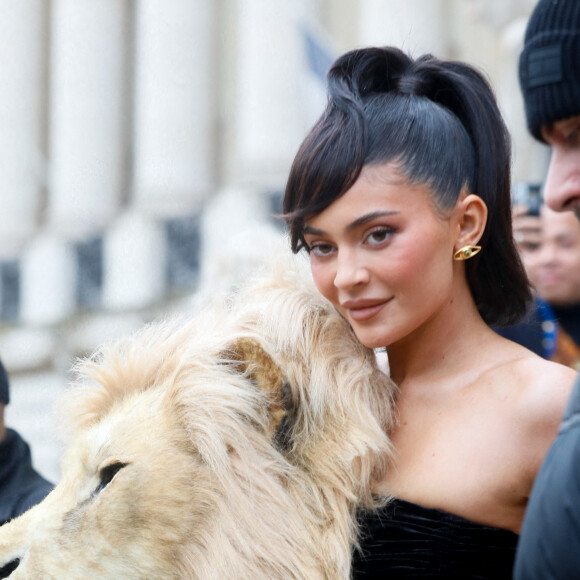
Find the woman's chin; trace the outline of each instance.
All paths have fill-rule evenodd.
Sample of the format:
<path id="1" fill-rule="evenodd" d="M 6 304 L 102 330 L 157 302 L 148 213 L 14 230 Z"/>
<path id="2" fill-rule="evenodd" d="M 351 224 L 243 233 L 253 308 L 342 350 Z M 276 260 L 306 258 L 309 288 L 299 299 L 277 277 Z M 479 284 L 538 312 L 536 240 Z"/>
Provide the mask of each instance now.
<path id="1" fill-rule="evenodd" d="M 366 347 L 372 349 L 381 348 L 386 346 L 386 342 L 384 336 L 365 332 L 357 332 L 357 328 L 353 328 L 358 340 Z"/>

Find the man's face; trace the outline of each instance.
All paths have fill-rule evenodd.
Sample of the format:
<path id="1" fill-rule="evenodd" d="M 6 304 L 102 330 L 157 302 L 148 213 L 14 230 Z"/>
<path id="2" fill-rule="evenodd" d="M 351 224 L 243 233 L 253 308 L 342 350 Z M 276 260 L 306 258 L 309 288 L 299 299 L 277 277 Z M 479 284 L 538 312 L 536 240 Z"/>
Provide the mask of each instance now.
<path id="1" fill-rule="evenodd" d="M 577 304 L 580 300 L 580 224 L 570 212 L 554 212 L 546 206 L 542 206 L 539 222 L 539 231 L 536 238 L 529 237 L 527 241 L 520 244 L 521 255 L 529 277 L 539 295 L 553 305 L 562 306 Z"/>
<path id="2" fill-rule="evenodd" d="M 542 127 L 542 136 L 552 149 L 552 154 L 544 190 L 544 197 L 548 206 L 557 211 L 573 210 L 580 220 L 580 115 Z"/>

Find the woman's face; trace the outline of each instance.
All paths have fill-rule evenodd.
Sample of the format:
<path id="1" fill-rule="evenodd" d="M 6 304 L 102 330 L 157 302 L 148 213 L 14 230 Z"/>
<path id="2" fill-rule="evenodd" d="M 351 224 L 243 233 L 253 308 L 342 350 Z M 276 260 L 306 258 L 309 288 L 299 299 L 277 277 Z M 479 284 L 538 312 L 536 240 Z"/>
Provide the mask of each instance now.
<path id="1" fill-rule="evenodd" d="M 304 236 L 309 248 L 312 274 L 317 288 L 351 324 L 359 340 L 366 346 L 372 348 L 391 345 L 407 337 L 431 321 L 445 314 L 453 299 L 454 266 L 452 258 L 458 227 L 452 211 L 449 218 L 442 217 L 436 210 L 427 185 L 413 185 L 391 164 L 364 167 L 356 183 L 341 197 L 320 213 L 306 222 Z"/>

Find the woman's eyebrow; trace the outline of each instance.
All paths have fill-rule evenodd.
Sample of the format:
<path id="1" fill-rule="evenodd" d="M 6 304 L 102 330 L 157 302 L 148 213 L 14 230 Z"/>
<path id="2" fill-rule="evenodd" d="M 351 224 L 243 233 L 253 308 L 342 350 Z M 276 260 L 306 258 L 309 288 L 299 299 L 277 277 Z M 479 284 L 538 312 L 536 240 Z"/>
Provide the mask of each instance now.
<path id="1" fill-rule="evenodd" d="M 378 218 L 382 217 L 395 215 L 399 213 L 398 211 L 376 211 L 364 215 L 356 219 L 349 224 L 346 228 L 347 231 L 351 231 L 361 226 Z"/>
<path id="2" fill-rule="evenodd" d="M 346 231 L 351 231 L 376 219 L 382 217 L 394 215 L 398 214 L 398 211 L 376 211 L 364 215 L 354 220 L 346 226 Z M 326 235 L 326 232 L 308 225 L 305 225 L 303 229 L 303 235 L 307 235 L 322 236 Z"/>
<path id="3" fill-rule="evenodd" d="M 322 230 L 306 225 L 303 229 L 303 235 L 323 236 L 327 233 Z"/>

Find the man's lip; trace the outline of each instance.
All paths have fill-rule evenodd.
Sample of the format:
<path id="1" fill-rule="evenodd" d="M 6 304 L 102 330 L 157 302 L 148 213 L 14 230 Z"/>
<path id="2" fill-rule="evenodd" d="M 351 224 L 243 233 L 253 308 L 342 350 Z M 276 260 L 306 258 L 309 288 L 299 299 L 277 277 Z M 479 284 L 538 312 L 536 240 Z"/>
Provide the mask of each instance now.
<path id="1" fill-rule="evenodd" d="M 347 301 L 340 305 L 348 311 L 349 316 L 356 321 L 366 320 L 372 317 L 380 311 L 389 300 L 369 300 Z"/>
<path id="2" fill-rule="evenodd" d="M 550 274 L 548 275 L 543 275 L 540 280 L 540 286 L 557 286 L 561 285 L 562 281 L 562 276 L 555 274 Z"/>

